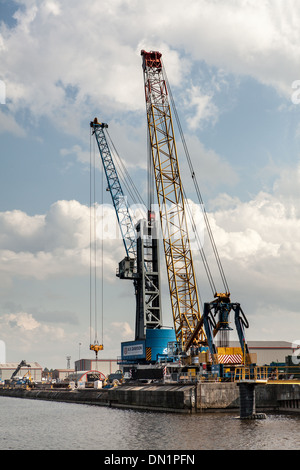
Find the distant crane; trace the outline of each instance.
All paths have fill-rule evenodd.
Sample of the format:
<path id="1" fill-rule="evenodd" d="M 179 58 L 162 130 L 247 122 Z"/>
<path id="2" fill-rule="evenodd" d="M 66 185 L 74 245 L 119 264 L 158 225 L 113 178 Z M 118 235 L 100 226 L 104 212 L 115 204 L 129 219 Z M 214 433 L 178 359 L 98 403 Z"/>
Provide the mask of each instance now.
<path id="1" fill-rule="evenodd" d="M 160 217 L 163 234 L 164 248 L 174 325 L 177 342 L 182 351 L 188 352 L 191 346 L 208 345 L 213 363 L 218 364 L 218 353 L 214 342 L 214 338 L 218 332 L 229 332 L 229 314 L 232 309 L 235 313 L 235 322 L 245 362 L 250 362 L 250 357 L 244 334 L 244 327 L 248 327 L 248 323 L 239 304 L 230 302 L 230 293 L 213 237 L 205 209 L 203 213 L 207 229 L 225 289 L 224 293 L 217 292 L 203 249 L 200 252 L 215 299 L 209 303 L 205 303 L 203 316 L 200 312 L 199 299 L 196 278 L 187 222 L 188 210 L 185 203 L 185 194 L 181 179 L 170 104 L 168 95 L 172 97 L 162 62 L 162 54 L 157 51 L 146 52 L 141 50 L 142 60 L 148 131 L 157 196 L 160 209 Z M 187 153 L 188 161 L 193 181 L 202 207 L 203 203 L 190 158 Z M 196 234 L 197 228 L 193 222 L 193 229 Z M 182 142 L 186 150 L 185 141 Z"/>
<path id="2" fill-rule="evenodd" d="M 16 376 L 21 369 L 22 367 L 26 367 L 30 368 L 32 366 L 25 361 L 26 360 L 22 360 L 19 364 L 16 369 L 11 376 L 11 380 Z"/>

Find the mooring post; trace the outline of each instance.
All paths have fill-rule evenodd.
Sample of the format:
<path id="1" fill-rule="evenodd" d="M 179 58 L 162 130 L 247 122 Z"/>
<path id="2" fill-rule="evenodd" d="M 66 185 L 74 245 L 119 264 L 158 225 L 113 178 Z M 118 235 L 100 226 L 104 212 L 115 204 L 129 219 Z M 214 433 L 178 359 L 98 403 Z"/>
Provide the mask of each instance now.
<path id="1" fill-rule="evenodd" d="M 266 415 L 263 413 L 256 413 L 255 406 L 255 386 L 258 384 L 253 381 L 238 382 L 239 389 L 240 405 L 240 419 L 265 419 Z"/>
<path id="2" fill-rule="evenodd" d="M 238 383 L 239 387 L 240 405 L 240 418 L 248 418 L 255 414 L 255 384 L 253 383 L 244 382 L 242 383 Z"/>

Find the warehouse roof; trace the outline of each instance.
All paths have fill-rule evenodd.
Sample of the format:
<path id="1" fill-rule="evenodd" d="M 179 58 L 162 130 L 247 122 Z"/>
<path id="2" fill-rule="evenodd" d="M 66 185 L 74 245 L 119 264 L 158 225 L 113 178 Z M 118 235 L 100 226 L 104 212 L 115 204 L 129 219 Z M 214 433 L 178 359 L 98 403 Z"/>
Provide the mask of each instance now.
<path id="1" fill-rule="evenodd" d="M 0 365 L 0 369 L 16 369 L 19 365 L 19 363 L 11 362 L 9 363 L 1 363 Z M 42 369 L 42 367 L 39 363 L 35 362 L 27 362 L 29 363 L 26 363 L 30 365 L 30 369 Z M 28 369 L 28 366 L 22 366 L 21 370 L 22 369 Z"/>
<path id="2" fill-rule="evenodd" d="M 247 341 L 247 344 L 249 348 L 262 349 L 293 349 L 291 350 L 297 349 L 298 346 L 293 343 L 285 341 Z M 238 341 L 231 341 L 229 342 L 231 347 L 239 346 L 240 345 Z"/>

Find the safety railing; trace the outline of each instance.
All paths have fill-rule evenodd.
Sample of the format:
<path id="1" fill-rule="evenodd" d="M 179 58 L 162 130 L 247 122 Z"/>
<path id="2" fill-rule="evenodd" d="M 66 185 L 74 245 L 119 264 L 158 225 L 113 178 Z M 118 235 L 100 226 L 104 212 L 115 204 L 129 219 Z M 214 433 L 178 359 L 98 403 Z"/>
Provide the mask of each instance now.
<path id="1" fill-rule="evenodd" d="M 295 382 L 300 383 L 300 368 L 291 367 L 287 366 L 280 367 L 266 366 L 239 366 L 241 367 L 236 367 L 234 375 L 234 381 L 237 382 L 245 380 L 262 381 L 266 381 L 270 383 L 275 382 L 282 383 L 282 381 L 286 381 L 290 383 Z"/>
<path id="2" fill-rule="evenodd" d="M 271 379 L 278 380 L 278 369 L 274 369 L 270 370 L 270 367 L 266 366 L 243 366 L 239 367 L 236 367 L 234 377 L 234 381 L 236 382 L 248 380 L 259 381 L 263 381 L 265 382 Z"/>

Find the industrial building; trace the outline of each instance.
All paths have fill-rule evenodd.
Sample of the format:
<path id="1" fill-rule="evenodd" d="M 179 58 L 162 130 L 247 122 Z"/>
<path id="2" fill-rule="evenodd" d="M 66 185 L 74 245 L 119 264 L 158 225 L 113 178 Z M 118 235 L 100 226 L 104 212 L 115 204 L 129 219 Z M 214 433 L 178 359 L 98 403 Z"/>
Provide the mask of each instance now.
<path id="1" fill-rule="evenodd" d="M 71 369 L 72 368 L 57 369 L 53 370 L 52 374 L 52 378 L 59 382 L 68 379 L 74 380 L 84 375 L 88 371 L 99 371 L 105 376 L 115 372 L 119 369 L 119 367 L 116 359 L 99 359 L 95 360 L 91 359 L 80 359 L 74 362 L 75 368 Z"/>
<path id="2" fill-rule="evenodd" d="M 248 341 L 248 347 L 251 354 L 255 354 L 257 358 L 257 365 L 259 366 L 272 363 L 272 362 L 281 363 L 286 363 L 286 357 L 293 355 L 294 351 L 297 349 L 294 344 L 289 342 L 283 341 Z M 240 346 L 238 342 L 233 341 L 229 343 L 231 347 L 235 347 Z"/>
<path id="3" fill-rule="evenodd" d="M 25 365 L 27 366 L 22 366 L 19 370 L 17 374 L 18 377 L 22 377 L 30 375 L 33 381 L 40 382 L 42 379 L 42 366 L 36 362 L 30 362 Z M 13 374 L 17 369 L 19 367 L 19 363 L 5 363 L 0 365 L 0 382 L 5 380 L 10 379 Z"/>
<path id="4" fill-rule="evenodd" d="M 59 380 L 57 381 L 62 381 L 68 378 L 70 374 L 74 373 L 74 369 L 67 368 L 65 369 L 55 369 L 52 373 L 52 379 Z"/>
<path id="5" fill-rule="evenodd" d="M 117 371 L 119 369 L 119 365 L 118 364 L 117 359 L 96 359 L 98 360 L 90 359 L 81 359 L 76 361 L 75 362 L 75 372 L 82 371 L 88 371 L 95 370 L 99 371 L 104 375 L 106 376 Z"/>

